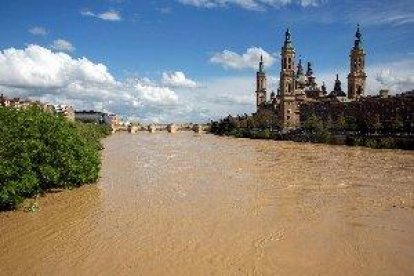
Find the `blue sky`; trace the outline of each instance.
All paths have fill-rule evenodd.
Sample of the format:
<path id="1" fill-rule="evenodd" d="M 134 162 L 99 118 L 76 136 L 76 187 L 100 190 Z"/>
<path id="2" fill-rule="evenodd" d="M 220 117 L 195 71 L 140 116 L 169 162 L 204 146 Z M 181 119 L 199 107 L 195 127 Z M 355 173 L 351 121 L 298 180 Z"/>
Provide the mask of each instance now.
<path id="1" fill-rule="evenodd" d="M 317 80 L 331 85 L 336 73 L 340 74 L 345 90 L 349 51 L 352 46 L 357 22 L 361 24 L 365 49 L 367 53 L 368 88 L 373 95 L 383 86 L 395 92 L 414 88 L 414 2 L 410 0 L 383 1 L 361 0 L 197 0 L 144 1 L 118 0 L 60 1 L 56 0 L 1 0 L 0 5 L 0 89 L 9 95 L 36 98 L 49 102 L 74 104 L 77 109 L 98 108 L 119 113 L 132 119 L 143 121 L 203 121 L 232 113 L 254 112 L 254 74 L 258 56 L 264 53 L 271 87 L 276 89 L 278 78 L 280 48 L 286 27 L 291 27 L 296 52 L 305 61 L 312 61 Z"/>

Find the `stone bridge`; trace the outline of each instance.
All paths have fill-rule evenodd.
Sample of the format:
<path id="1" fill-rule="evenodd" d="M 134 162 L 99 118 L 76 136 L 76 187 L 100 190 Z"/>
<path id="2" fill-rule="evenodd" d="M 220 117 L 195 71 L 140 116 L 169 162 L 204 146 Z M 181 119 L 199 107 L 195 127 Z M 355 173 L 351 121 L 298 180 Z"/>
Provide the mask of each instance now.
<path id="1" fill-rule="evenodd" d="M 154 132 L 161 131 L 166 131 L 170 133 L 173 133 L 181 131 L 193 131 L 197 133 L 201 133 L 207 131 L 208 129 L 208 125 L 206 124 L 201 124 L 185 123 L 183 124 L 150 124 L 146 125 L 134 126 L 123 129 L 118 129 L 121 130 L 126 130 L 133 134 L 138 132 L 141 131 L 148 131 L 152 133 Z"/>

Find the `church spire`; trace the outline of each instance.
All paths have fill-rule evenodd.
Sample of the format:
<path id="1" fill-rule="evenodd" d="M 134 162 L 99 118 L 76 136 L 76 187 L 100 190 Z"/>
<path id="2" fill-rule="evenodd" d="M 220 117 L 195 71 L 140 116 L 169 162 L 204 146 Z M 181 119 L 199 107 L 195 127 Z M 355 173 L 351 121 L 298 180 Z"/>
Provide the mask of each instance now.
<path id="1" fill-rule="evenodd" d="M 312 76 L 313 75 L 313 71 L 311 66 L 312 66 L 311 62 L 308 62 L 307 65 L 307 71 L 306 75 L 308 76 Z"/>
<path id="2" fill-rule="evenodd" d="M 297 76 L 299 76 L 303 75 L 303 70 L 302 61 L 300 58 L 299 61 L 297 68 Z"/>
<path id="3" fill-rule="evenodd" d="M 355 36 L 356 38 L 354 44 L 354 48 L 355 50 L 360 49 L 362 49 L 362 35 L 360 30 L 360 26 L 358 23 L 357 28 L 357 30 Z"/>
<path id="4" fill-rule="evenodd" d="M 336 74 L 336 78 L 335 82 L 334 89 L 331 93 L 330 95 L 333 96 L 338 97 L 342 97 L 346 96 L 345 92 L 342 91 L 342 84 L 340 80 L 339 81 L 339 76 L 340 75 Z"/>
<path id="5" fill-rule="evenodd" d="M 260 56 L 259 67 L 259 71 L 257 71 L 256 76 L 256 98 L 257 112 L 260 112 L 262 109 L 266 104 L 267 92 L 267 87 L 266 89 L 267 84 L 266 73 L 264 72 L 264 68 L 263 55 Z"/>
<path id="6" fill-rule="evenodd" d="M 285 37 L 284 46 L 286 48 L 292 48 L 292 43 L 290 30 L 288 27 L 285 33 Z"/>
<path id="7" fill-rule="evenodd" d="M 355 100 L 359 98 L 364 96 L 365 90 L 365 85 L 367 76 L 365 72 L 365 54 L 364 50 L 362 46 L 362 36 L 359 24 L 358 24 L 356 33 L 355 34 L 355 39 L 354 46 L 351 51 L 350 56 L 350 72 L 348 75 L 348 95 L 349 99 Z"/>
<path id="8" fill-rule="evenodd" d="M 264 68 L 263 55 L 261 55 L 259 65 L 259 72 L 262 73 L 264 72 Z"/>

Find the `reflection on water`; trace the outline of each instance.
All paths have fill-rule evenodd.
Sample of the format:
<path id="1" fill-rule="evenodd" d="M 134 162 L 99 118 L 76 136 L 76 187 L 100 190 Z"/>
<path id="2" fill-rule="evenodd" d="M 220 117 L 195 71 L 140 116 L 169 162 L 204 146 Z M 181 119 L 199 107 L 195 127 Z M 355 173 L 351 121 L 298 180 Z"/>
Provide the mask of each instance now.
<path id="1" fill-rule="evenodd" d="M 41 210 L 36 213 L 17 212 L 0 214 L 0 275 L 114 275 L 253 275 L 364 274 L 371 275 L 410 274 L 414 269 L 412 261 L 414 253 L 414 201 L 413 196 L 414 154 L 409 152 L 281 142 L 244 140 L 186 133 L 171 134 L 163 133 L 149 134 L 140 132 L 137 136 L 117 134 L 105 140 L 102 177 L 98 185 L 49 195 L 39 200 Z"/>

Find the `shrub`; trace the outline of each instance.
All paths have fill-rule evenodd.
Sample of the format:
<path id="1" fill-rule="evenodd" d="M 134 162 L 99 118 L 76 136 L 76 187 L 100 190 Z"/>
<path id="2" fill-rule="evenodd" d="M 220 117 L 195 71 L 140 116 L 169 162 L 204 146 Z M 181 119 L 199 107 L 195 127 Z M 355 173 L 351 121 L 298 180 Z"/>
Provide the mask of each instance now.
<path id="1" fill-rule="evenodd" d="M 22 202 L 24 198 L 31 197 L 53 188 L 64 188 L 78 186 L 87 183 L 97 182 L 100 166 L 100 139 L 107 134 L 107 129 L 101 126 L 96 126 L 91 124 L 73 123 L 35 107 L 23 110 L 1 107 L 0 112 L 0 210 L 7 210 L 16 208 L 18 204 Z"/>

